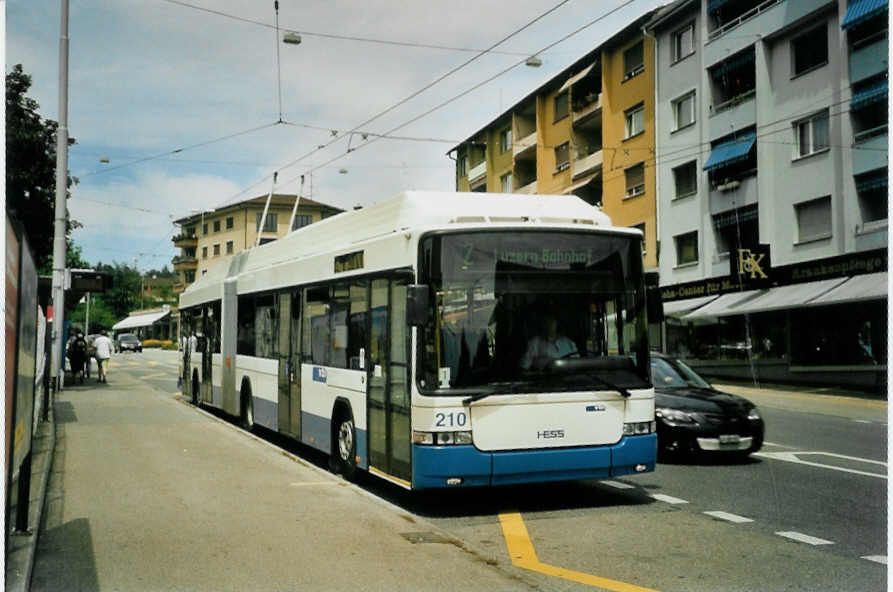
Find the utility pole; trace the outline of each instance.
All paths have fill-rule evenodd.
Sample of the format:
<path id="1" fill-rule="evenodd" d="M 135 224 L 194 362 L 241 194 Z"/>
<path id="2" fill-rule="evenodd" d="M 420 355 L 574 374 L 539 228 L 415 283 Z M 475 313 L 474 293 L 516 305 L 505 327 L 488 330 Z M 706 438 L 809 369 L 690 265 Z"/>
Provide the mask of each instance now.
<path id="1" fill-rule="evenodd" d="M 68 153 L 68 71 L 69 41 L 68 32 L 69 4 L 68 0 L 61 0 L 59 59 L 59 106 L 57 136 L 57 150 L 54 234 L 52 291 L 53 295 L 53 338 L 52 375 L 56 380 L 54 385 L 57 390 L 64 386 L 64 361 L 62 355 L 62 345 L 64 322 L 64 281 L 66 262 L 67 207 Z"/>

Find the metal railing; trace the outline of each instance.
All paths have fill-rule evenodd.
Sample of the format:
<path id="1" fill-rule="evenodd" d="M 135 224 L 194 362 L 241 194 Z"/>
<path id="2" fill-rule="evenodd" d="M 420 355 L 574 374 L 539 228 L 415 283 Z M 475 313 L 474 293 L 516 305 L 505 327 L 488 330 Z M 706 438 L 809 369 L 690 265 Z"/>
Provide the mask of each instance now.
<path id="1" fill-rule="evenodd" d="M 764 12 L 775 5 L 785 0 L 767 0 L 756 7 L 751 9 L 739 16 L 708 33 L 708 39 L 712 41 L 749 20 Z"/>
<path id="2" fill-rule="evenodd" d="M 887 133 L 888 125 L 884 123 L 883 125 L 859 132 L 854 134 L 854 144 L 859 144 L 873 137 Z"/>

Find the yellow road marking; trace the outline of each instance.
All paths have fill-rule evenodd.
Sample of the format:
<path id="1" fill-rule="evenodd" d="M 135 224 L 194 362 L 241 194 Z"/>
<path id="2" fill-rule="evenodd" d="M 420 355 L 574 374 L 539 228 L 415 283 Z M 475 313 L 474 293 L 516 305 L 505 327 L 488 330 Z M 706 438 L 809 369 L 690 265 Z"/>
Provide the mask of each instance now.
<path id="1" fill-rule="evenodd" d="M 531 541 L 523 519 L 519 513 L 499 514 L 504 537 L 513 565 L 520 568 L 567 580 L 605 589 L 614 592 L 658 592 L 652 589 L 559 567 L 540 562 Z"/>

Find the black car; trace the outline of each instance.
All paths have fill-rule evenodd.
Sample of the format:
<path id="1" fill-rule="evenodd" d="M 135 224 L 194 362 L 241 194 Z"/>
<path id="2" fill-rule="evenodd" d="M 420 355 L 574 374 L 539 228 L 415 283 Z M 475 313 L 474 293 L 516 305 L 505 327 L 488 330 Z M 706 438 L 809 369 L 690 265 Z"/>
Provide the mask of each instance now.
<path id="1" fill-rule="evenodd" d="M 142 352 L 142 344 L 135 334 L 125 333 L 117 336 L 115 343 L 115 350 L 119 353 L 123 351 L 127 351 Z"/>
<path id="2" fill-rule="evenodd" d="M 659 355 L 652 355 L 651 363 L 653 384 L 655 388 L 655 412 L 657 427 L 659 452 L 663 455 L 685 453 L 727 453 L 740 456 L 746 456 L 759 450 L 763 443 L 765 426 L 762 417 L 753 403 L 743 397 L 718 391 L 683 362 L 675 358 Z"/>

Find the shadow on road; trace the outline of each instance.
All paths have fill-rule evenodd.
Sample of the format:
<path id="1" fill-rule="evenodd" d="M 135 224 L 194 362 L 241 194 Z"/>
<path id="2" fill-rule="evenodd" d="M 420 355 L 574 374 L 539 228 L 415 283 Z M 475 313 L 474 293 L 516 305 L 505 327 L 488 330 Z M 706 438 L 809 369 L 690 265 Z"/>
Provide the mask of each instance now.
<path id="1" fill-rule="evenodd" d="M 41 532 L 38 554 L 39 566 L 35 566 L 30 588 L 32 592 L 45 591 L 64 591 L 77 590 L 83 592 L 91 592 L 100 590 L 97 573 L 92 539 L 89 522 L 86 518 L 80 518 Z"/>

